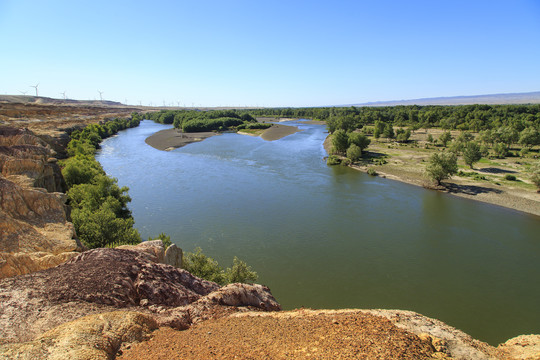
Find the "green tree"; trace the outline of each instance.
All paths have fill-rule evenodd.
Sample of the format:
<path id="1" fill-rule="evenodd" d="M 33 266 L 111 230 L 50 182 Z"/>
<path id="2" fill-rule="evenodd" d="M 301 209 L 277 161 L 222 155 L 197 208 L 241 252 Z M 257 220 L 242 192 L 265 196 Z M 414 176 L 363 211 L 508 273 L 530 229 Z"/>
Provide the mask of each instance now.
<path id="1" fill-rule="evenodd" d="M 385 126 L 383 122 L 378 120 L 374 122 L 374 130 L 373 135 L 375 139 L 378 139 L 383 132 L 385 128 Z"/>
<path id="2" fill-rule="evenodd" d="M 368 147 L 371 141 L 368 137 L 361 133 L 355 132 L 353 132 L 348 134 L 349 145 L 350 144 L 354 144 L 359 147 L 362 151 Z"/>
<path id="3" fill-rule="evenodd" d="M 471 141 L 465 145 L 463 152 L 463 155 L 465 163 L 472 169 L 473 168 L 473 164 L 479 161 L 482 157 L 482 153 L 479 145 L 475 142 Z"/>
<path id="4" fill-rule="evenodd" d="M 540 145 L 540 132 L 536 129 L 532 127 L 528 127 L 523 130 L 520 134 L 518 142 L 524 146 L 528 148 L 530 148 L 535 145 Z"/>
<path id="5" fill-rule="evenodd" d="M 226 273 L 225 271 L 227 282 L 232 283 L 252 283 L 256 281 L 258 277 L 256 272 L 252 270 L 250 266 L 248 266 L 245 262 L 240 260 L 235 256 L 233 260 L 233 264 L 231 268 L 227 268 Z"/>
<path id="6" fill-rule="evenodd" d="M 87 208 L 78 208 L 72 210 L 71 217 L 78 236 L 82 243 L 89 248 L 96 248 L 105 247 L 112 244 L 120 245 L 121 244 L 137 244 L 141 242 L 140 236 L 137 230 L 133 228 L 134 222 L 132 218 L 118 218 L 109 201 L 100 206 L 97 210 L 91 211 Z"/>
<path id="7" fill-rule="evenodd" d="M 341 129 L 337 129 L 333 134 L 332 137 L 332 141 L 333 151 L 337 153 L 345 153 L 349 145 L 349 139 L 348 135 L 346 131 Z"/>
<path id="8" fill-rule="evenodd" d="M 358 161 L 361 158 L 362 152 L 361 148 L 355 144 L 351 144 L 347 150 L 347 158 L 354 162 Z"/>
<path id="9" fill-rule="evenodd" d="M 398 129 L 396 132 L 396 141 L 402 143 L 407 142 L 409 139 L 411 135 L 411 131 L 410 129 L 404 130 L 406 129 Z"/>
<path id="10" fill-rule="evenodd" d="M 218 262 L 202 253 L 202 249 L 199 247 L 195 249 L 195 253 L 186 253 L 184 257 L 184 266 L 185 270 L 198 277 L 215 282 L 220 285 L 225 285 L 227 282 L 227 278 L 223 268 L 219 266 Z"/>
<path id="11" fill-rule="evenodd" d="M 448 143 L 452 138 L 450 131 L 445 131 L 439 136 L 439 140 L 443 146 L 444 147 L 446 147 Z"/>
<path id="12" fill-rule="evenodd" d="M 444 152 L 442 153 L 436 153 L 432 154 L 426 167 L 426 172 L 429 178 L 436 181 L 437 185 L 440 185 L 442 180 L 447 179 L 456 174 L 458 170 L 457 161 L 457 157 L 454 153 L 450 152 Z"/>
<path id="13" fill-rule="evenodd" d="M 394 138 L 395 135 L 392 124 L 389 123 L 385 125 L 383 132 L 383 137 L 390 139 Z"/>
<path id="14" fill-rule="evenodd" d="M 505 143 L 501 142 L 496 142 L 493 146 L 493 150 L 495 154 L 496 157 L 501 158 L 505 158 L 508 153 L 508 147 Z"/>
<path id="15" fill-rule="evenodd" d="M 68 187 L 69 188 L 78 184 L 90 183 L 97 175 L 103 174 L 103 170 L 97 161 L 89 156 L 78 155 L 67 159 L 60 163 L 63 167 L 61 171 Z"/>

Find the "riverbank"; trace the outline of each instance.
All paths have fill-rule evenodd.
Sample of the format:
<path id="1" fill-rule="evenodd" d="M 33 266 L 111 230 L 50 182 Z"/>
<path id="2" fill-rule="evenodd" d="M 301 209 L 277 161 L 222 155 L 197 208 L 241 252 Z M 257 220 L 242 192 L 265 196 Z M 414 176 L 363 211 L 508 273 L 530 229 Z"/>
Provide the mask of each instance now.
<path id="1" fill-rule="evenodd" d="M 520 175 L 513 161 L 505 159 L 495 161 L 485 160 L 475 165 L 474 169 L 470 169 L 461 160 L 458 164 L 463 173 L 475 172 L 479 174 L 476 178 L 485 178 L 481 180 L 477 180 L 472 177 L 462 176 L 454 176 L 450 179 L 443 181 L 443 186 L 435 188 L 425 175 L 425 169 L 429 156 L 438 149 L 426 149 L 421 146 L 415 147 L 404 146 L 396 143 L 383 141 L 375 141 L 371 143 L 365 152 L 363 159 L 350 167 L 367 173 L 368 169 L 374 169 L 379 176 L 398 181 L 435 190 L 457 196 L 515 210 L 533 215 L 540 216 L 540 194 L 536 193 L 534 186 Z M 324 149 L 330 154 L 331 144 L 329 135 L 324 142 Z M 510 181 L 503 178 L 507 174 L 517 174 L 518 181 Z M 430 134 L 418 133 L 413 135 L 415 140 L 421 140 Z M 371 161 L 375 158 L 385 160 L 378 163 Z M 431 134 L 436 137 L 440 134 Z M 437 129 L 430 131 L 435 133 Z"/>

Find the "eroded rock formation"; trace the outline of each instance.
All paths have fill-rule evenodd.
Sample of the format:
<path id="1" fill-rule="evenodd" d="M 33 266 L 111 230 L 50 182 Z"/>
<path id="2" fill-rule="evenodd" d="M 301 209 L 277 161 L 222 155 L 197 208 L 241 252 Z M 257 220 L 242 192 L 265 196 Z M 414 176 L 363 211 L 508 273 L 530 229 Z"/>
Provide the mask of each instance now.
<path id="1" fill-rule="evenodd" d="M 71 322 L 65 323 L 41 335 L 32 341 L 5 345 L 0 345 L 0 357 L 8 359 L 16 358 L 24 360 L 47 359 L 56 359 L 60 360 L 67 359 L 74 360 L 101 359 L 105 360 L 114 359 L 117 353 L 121 353 L 121 346 L 144 340 L 151 332 L 157 328 L 157 324 L 152 317 L 135 312 L 117 311 L 106 313 L 86 316 Z"/>
<path id="2" fill-rule="evenodd" d="M 24 274 L 52 267 L 78 255 L 83 248 L 76 238 L 73 226 L 67 219 L 65 203 L 64 184 L 54 153 L 44 141 L 27 130 L 0 127 L 0 278 Z"/>
<path id="3" fill-rule="evenodd" d="M 214 318 L 240 311 L 255 310 L 279 310 L 280 306 L 271 295 L 269 289 L 260 285 L 234 284 L 221 288 L 216 284 L 196 277 L 184 270 L 149 260 L 148 254 L 152 252 L 151 245 L 142 250 L 112 249 L 98 249 L 87 251 L 65 263 L 53 268 L 25 275 L 0 280 L 0 338 L 5 342 L 21 342 L 30 341 L 40 334 L 64 323 L 86 315 L 121 310 L 137 311 L 151 316 L 160 326 L 165 325 L 180 329 L 188 328 L 192 324 L 208 318 Z"/>

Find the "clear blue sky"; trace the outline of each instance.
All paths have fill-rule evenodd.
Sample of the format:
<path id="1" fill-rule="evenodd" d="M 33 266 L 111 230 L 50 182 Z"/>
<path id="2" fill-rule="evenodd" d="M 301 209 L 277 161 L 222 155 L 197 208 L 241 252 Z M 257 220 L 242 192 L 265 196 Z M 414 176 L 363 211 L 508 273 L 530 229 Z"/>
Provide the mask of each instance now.
<path id="1" fill-rule="evenodd" d="M 428 97 L 540 91 L 540 0 L 489 0 L 267 1 L 146 1 L 108 1 L 0 0 L 0 94 L 35 93 L 30 86 L 39 82 L 39 95 L 60 98 L 64 90 L 70 99 L 99 99 L 98 89 L 105 99 L 144 105 L 178 104 L 209 106 L 231 105 L 236 106 L 320 106 Z"/>

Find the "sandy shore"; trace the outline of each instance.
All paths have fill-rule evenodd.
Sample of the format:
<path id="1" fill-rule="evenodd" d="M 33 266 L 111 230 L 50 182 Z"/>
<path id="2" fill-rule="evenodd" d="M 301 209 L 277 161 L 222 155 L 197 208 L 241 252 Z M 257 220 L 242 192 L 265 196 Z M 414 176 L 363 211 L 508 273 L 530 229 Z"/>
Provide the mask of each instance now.
<path id="1" fill-rule="evenodd" d="M 184 146 L 191 143 L 201 141 L 207 138 L 219 134 L 215 132 L 203 132 L 187 133 L 183 133 L 177 129 L 170 129 L 162 130 L 152 135 L 145 139 L 145 142 L 149 145 L 159 150 L 167 151 Z"/>
<path id="2" fill-rule="evenodd" d="M 450 179 L 443 181 L 444 186 L 434 190 L 465 198 L 511 209 L 530 214 L 540 216 L 540 194 L 533 191 L 510 185 L 502 181 L 498 184 L 484 181 L 476 181 L 469 178 L 455 176 Z M 396 149 L 392 149 L 392 156 L 388 159 L 388 163 L 383 165 L 369 165 L 361 164 L 350 166 L 359 171 L 367 172 L 368 168 L 373 168 L 382 177 L 422 187 L 432 188 L 433 186 L 424 175 L 425 162 L 427 158 L 416 158 L 402 149 L 400 154 Z M 370 145 L 368 152 L 386 152 L 382 146 L 375 147 Z M 328 136 L 324 143 L 325 151 L 330 152 L 331 144 Z M 481 174 L 485 173 L 479 165 L 474 169 Z"/>

